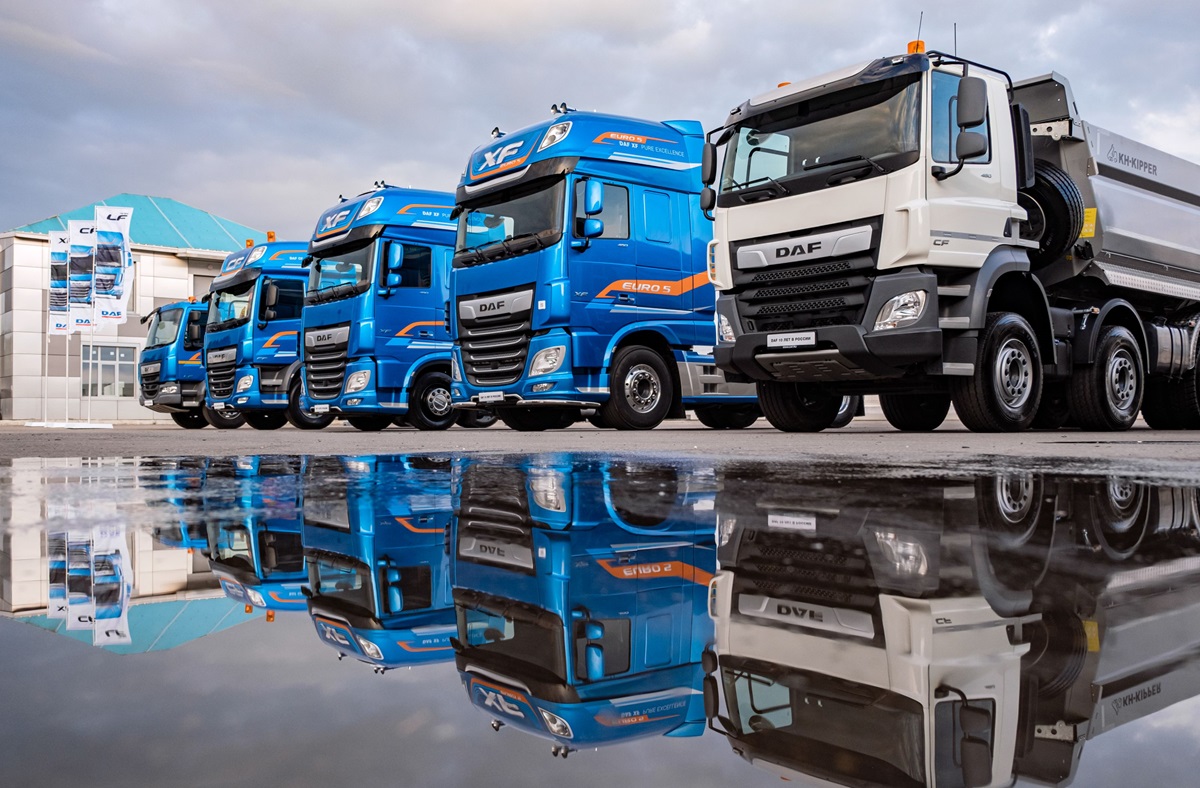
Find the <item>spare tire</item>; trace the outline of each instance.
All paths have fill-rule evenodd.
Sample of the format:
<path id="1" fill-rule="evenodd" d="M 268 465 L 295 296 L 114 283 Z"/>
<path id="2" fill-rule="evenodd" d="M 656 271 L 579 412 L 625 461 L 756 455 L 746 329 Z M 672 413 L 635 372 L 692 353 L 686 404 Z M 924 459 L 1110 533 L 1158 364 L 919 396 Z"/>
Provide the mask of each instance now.
<path id="1" fill-rule="evenodd" d="M 1018 204 L 1027 211 L 1028 219 L 1021 226 L 1021 239 L 1038 242 L 1037 250 L 1029 250 L 1030 261 L 1034 267 L 1046 265 L 1059 259 L 1070 250 L 1082 230 L 1084 218 L 1084 203 L 1078 187 L 1062 169 L 1051 163 L 1039 160 L 1035 164 L 1035 181 L 1032 187 L 1019 191 Z"/>

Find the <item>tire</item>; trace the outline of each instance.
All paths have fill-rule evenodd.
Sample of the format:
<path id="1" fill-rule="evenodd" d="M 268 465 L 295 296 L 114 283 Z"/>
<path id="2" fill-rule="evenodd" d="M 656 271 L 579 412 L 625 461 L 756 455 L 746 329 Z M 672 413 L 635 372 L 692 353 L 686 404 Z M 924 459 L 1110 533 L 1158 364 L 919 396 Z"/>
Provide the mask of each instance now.
<path id="1" fill-rule="evenodd" d="M 1141 351 L 1132 332 L 1121 326 L 1111 326 L 1104 329 L 1099 339 L 1095 363 L 1080 367 L 1073 372 L 1069 381 L 1068 392 L 1071 413 L 1080 427 L 1090 430 L 1111 431 L 1126 431 L 1133 425 L 1141 408 L 1145 387 L 1144 366 Z"/>
<path id="2" fill-rule="evenodd" d="M 1027 211 L 1028 220 L 1021 225 L 1021 238 L 1038 242 L 1039 248 L 1029 252 L 1031 264 L 1036 268 L 1058 260 L 1072 247 L 1082 230 L 1084 217 L 1084 203 L 1078 188 L 1065 171 L 1050 163 L 1038 160 L 1035 164 L 1035 182 L 1033 186 L 1018 193 L 1018 204 Z"/>
<path id="3" fill-rule="evenodd" d="M 498 421 L 498 417 L 494 411 L 482 410 L 464 410 L 458 412 L 457 419 L 457 423 L 460 427 L 472 429 L 484 429 L 492 426 Z"/>
<path id="4" fill-rule="evenodd" d="M 1197 376 L 1198 369 L 1194 366 L 1178 380 L 1171 380 L 1164 377 L 1149 378 L 1146 382 L 1146 390 L 1141 409 L 1142 415 L 1148 425 L 1153 429 L 1167 430 L 1200 429 L 1200 380 Z M 1198 343 L 1195 352 L 1200 352 L 1200 343 Z"/>
<path id="5" fill-rule="evenodd" d="M 619 430 L 648 430 L 658 426 L 667 416 L 674 401 L 674 383 L 666 363 L 655 351 L 641 346 L 629 346 L 616 351 L 610 371 L 610 397 L 599 410 L 605 422 Z"/>
<path id="6" fill-rule="evenodd" d="M 942 392 L 920 392 L 918 393 L 902 393 L 880 394 L 879 398 L 882 411 L 889 423 L 895 428 L 902 431 L 925 432 L 936 430 L 944 421 L 949 412 L 952 397 Z"/>
<path id="7" fill-rule="evenodd" d="M 858 413 L 862 406 L 862 395 L 847 395 L 842 398 L 837 415 L 834 420 L 830 425 L 831 428 L 841 428 L 850 424 Z"/>
<path id="8" fill-rule="evenodd" d="M 1009 312 L 990 312 L 980 337 L 974 375 L 952 380 L 951 397 L 958 416 L 967 428 L 976 432 L 1018 432 L 1029 428 L 1040 404 L 1042 389 L 1042 371 L 1040 353 L 1032 328 L 1022 316 Z"/>
<path id="9" fill-rule="evenodd" d="M 612 464 L 606 469 L 604 482 L 608 500 L 620 524 L 642 528 L 656 528 L 667 523 L 675 509 L 682 487 L 677 469 L 667 466 L 626 462 Z"/>
<path id="10" fill-rule="evenodd" d="M 586 420 L 593 426 L 599 429 L 610 429 L 614 427 L 605 420 L 601 412 L 598 410 L 586 417 Z"/>
<path id="11" fill-rule="evenodd" d="M 181 428 L 193 430 L 200 429 L 209 426 L 209 423 L 200 409 L 194 409 L 179 413 L 175 412 L 170 414 L 171 419 Z"/>
<path id="12" fill-rule="evenodd" d="M 407 415 L 407 421 L 409 425 L 423 431 L 439 431 L 447 429 L 454 424 L 459 415 L 451 408 L 450 386 L 451 382 L 447 374 L 437 371 L 429 371 L 419 375 L 408 393 L 409 409 Z"/>
<path id="13" fill-rule="evenodd" d="M 385 429 L 392 424 L 392 417 L 385 415 L 361 415 L 357 416 L 350 416 L 346 419 L 355 429 L 366 432 L 377 432 Z"/>
<path id="14" fill-rule="evenodd" d="M 406 415 L 398 415 L 392 418 L 392 425 L 398 428 L 404 428 L 409 426 Z"/>
<path id="15" fill-rule="evenodd" d="M 751 405 L 706 405 L 694 407 L 694 412 L 696 417 L 703 425 L 712 429 L 743 429 L 750 426 L 762 416 L 761 412 L 757 406 Z"/>
<path id="16" fill-rule="evenodd" d="M 287 422 L 287 413 L 283 410 L 277 411 L 269 411 L 249 412 L 244 414 L 246 422 L 252 429 L 263 431 L 270 431 L 282 428 Z"/>
<path id="17" fill-rule="evenodd" d="M 235 429 L 240 427 L 245 423 L 245 419 L 244 415 L 237 411 L 226 410 L 218 411 L 212 409 L 205 405 L 202 408 L 204 417 L 209 424 L 215 428 L 220 429 Z"/>
<path id="18" fill-rule="evenodd" d="M 303 384 L 298 374 L 289 387 L 288 404 L 285 413 L 287 421 L 293 426 L 302 430 L 314 430 L 323 429 L 333 422 L 335 415 L 331 413 L 317 414 L 303 408 L 302 403 Z"/>
<path id="19" fill-rule="evenodd" d="M 757 386 L 760 407 L 764 415 L 775 428 L 787 432 L 816 432 L 830 427 L 836 418 L 842 403 L 842 397 L 825 391 L 818 386 L 770 381 L 758 381 Z"/>
<path id="20" fill-rule="evenodd" d="M 1035 430 L 1059 430 L 1068 424 L 1070 420 L 1070 410 L 1066 383 L 1059 381 L 1044 384 L 1042 398 L 1031 426 Z"/>
<path id="21" fill-rule="evenodd" d="M 499 419 L 511 429 L 524 432 L 536 432 L 551 429 L 562 429 L 568 427 L 578 419 L 578 414 L 570 409 L 554 408 L 509 408 L 500 412 Z"/>

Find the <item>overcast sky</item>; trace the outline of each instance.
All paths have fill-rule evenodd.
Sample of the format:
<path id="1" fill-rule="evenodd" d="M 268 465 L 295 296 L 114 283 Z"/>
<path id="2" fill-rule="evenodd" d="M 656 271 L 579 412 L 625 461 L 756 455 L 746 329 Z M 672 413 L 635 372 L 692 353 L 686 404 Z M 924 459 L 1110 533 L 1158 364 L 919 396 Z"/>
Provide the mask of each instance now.
<path id="1" fill-rule="evenodd" d="M 181 4 L 148 0 L 64 0 L 3 4 L 0 23 L 0 231 L 126 192 L 167 196 L 283 237 L 308 237 L 319 213 L 341 194 L 356 195 L 380 177 L 393 184 L 452 191 L 471 150 L 485 141 L 492 126 L 512 130 L 546 118 L 551 103 L 657 119 L 695 118 L 712 128 L 734 105 L 785 80 L 797 80 L 875 57 L 903 53 L 924 10 L 923 37 L 931 48 L 953 50 L 955 21 L 960 55 L 1008 70 L 1016 80 L 1055 70 L 1069 77 L 1083 117 L 1096 124 L 1200 163 L 1200 7 L 1193 0 L 949 2 L 945 0 L 841 0 L 825 3 L 790 0 L 607 0 L 601 3 L 538 0 L 478 1 L 193 0 Z"/>

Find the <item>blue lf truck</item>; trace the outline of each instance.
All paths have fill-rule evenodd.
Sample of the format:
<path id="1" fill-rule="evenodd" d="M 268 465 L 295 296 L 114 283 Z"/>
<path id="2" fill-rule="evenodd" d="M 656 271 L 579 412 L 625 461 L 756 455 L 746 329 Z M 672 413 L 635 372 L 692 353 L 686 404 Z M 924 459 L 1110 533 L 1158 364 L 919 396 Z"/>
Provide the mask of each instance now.
<path id="1" fill-rule="evenodd" d="M 712 227 L 699 210 L 702 129 L 696 121 L 657 122 L 570 110 L 564 105 L 555 108 L 555 117 L 508 135 L 500 134 L 472 154 L 456 193 L 457 234 L 451 279 L 451 328 L 456 343 L 452 393 L 456 408 L 494 410 L 509 427 L 521 430 L 562 429 L 586 415 L 595 426 L 647 430 L 690 409 L 705 425 L 724 428 L 749 426 L 759 415 L 752 387 L 728 384 L 713 362 L 715 296 L 707 274 L 706 251 Z"/>
<path id="2" fill-rule="evenodd" d="M 209 420 L 217 427 L 228 426 L 227 413 L 239 413 L 252 428 L 263 430 L 275 430 L 289 423 L 301 429 L 321 429 L 332 421 L 330 416 L 310 412 L 301 404 L 302 384 L 299 336 L 308 273 L 303 267 L 307 249 L 302 242 L 275 242 L 272 232 L 266 244 L 252 245 L 228 256 L 210 290 L 208 320 L 204 341 L 207 378 L 206 402 L 211 412 L 220 416 Z"/>
<path id="3" fill-rule="evenodd" d="M 660 496 L 662 484 L 642 491 L 647 498 L 670 500 L 666 510 L 627 509 L 612 493 L 614 477 L 596 462 L 534 458 L 500 466 L 493 460 L 472 462 L 461 471 L 454 524 L 454 600 L 457 619 L 456 664 L 472 704 L 491 717 L 493 730 L 509 725 L 552 742 L 552 754 L 564 757 L 577 748 L 611 745 L 652 736 L 698 736 L 704 729 L 701 656 L 713 637 L 706 606 L 708 582 L 715 568 L 712 486 L 700 493 L 683 489 Z M 669 468 L 658 480 L 676 476 Z"/>
<path id="4" fill-rule="evenodd" d="M 141 319 L 142 324 L 149 323 L 146 342 L 139 359 L 138 374 L 141 404 L 154 411 L 169 414 L 177 425 L 186 429 L 200 429 L 206 427 L 215 416 L 206 417 L 205 390 L 205 370 L 203 360 L 203 340 L 208 304 L 189 299 L 160 307 Z"/>
<path id="5" fill-rule="evenodd" d="M 382 673 L 392 668 L 448 661 L 453 657 L 451 639 L 455 631 L 446 538 L 451 512 L 449 460 L 414 456 L 375 456 L 362 458 L 312 457 L 306 476 L 303 537 L 308 566 L 308 609 L 319 639 L 343 657 L 348 655 Z"/>
<path id="6" fill-rule="evenodd" d="M 333 206 L 321 215 L 309 244 L 309 282 L 303 314 L 305 401 L 314 412 L 340 416 L 362 431 L 379 431 L 394 423 L 424 430 L 445 430 L 461 418 L 450 408 L 450 337 L 445 324 L 449 266 L 454 238 L 451 195 L 376 184 L 379 188 Z M 493 420 L 461 416 L 463 426 L 488 426 Z"/>

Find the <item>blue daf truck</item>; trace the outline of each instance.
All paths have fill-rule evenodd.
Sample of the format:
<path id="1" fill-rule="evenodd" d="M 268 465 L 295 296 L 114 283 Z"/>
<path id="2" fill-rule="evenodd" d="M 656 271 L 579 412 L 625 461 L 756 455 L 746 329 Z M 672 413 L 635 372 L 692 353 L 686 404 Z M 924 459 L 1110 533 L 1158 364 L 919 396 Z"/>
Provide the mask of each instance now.
<path id="1" fill-rule="evenodd" d="M 303 539 L 308 565 L 308 609 L 319 639 L 343 657 L 348 655 L 382 673 L 392 668 L 449 661 L 454 656 L 451 642 L 455 629 L 446 534 L 451 516 L 450 463 L 447 459 L 385 455 L 359 458 L 311 457 L 306 476 Z"/>
<path id="2" fill-rule="evenodd" d="M 190 299 L 161 306 L 140 320 L 143 324 L 149 322 L 146 342 L 140 356 L 138 370 L 141 404 L 154 411 L 169 414 L 176 424 L 186 429 L 199 429 L 209 425 L 205 412 L 205 371 L 203 361 L 203 338 L 207 315 L 207 304 Z"/>
<path id="3" fill-rule="evenodd" d="M 707 615 L 707 587 L 716 566 L 712 503 L 715 485 L 700 493 L 680 488 L 676 473 L 651 470 L 644 477 L 653 489 L 640 490 L 647 499 L 669 501 L 643 508 L 623 489 L 624 503 L 612 491 L 626 480 L 624 463 L 615 477 L 603 463 L 537 456 L 513 465 L 496 465 L 494 459 L 472 461 L 461 470 L 453 529 L 457 667 L 472 704 L 491 717 L 494 730 L 509 725 L 552 742 L 552 753 L 564 757 L 575 749 L 610 745 L 653 736 L 698 736 L 704 729 L 701 656 L 712 639 L 712 624 Z"/>
<path id="4" fill-rule="evenodd" d="M 507 135 L 496 132 L 492 141 L 473 152 L 456 193 L 457 233 L 451 280 L 451 327 L 455 340 L 452 395 L 457 408 L 494 410 L 512 429 L 531 430 L 566 427 L 585 415 L 596 426 L 647 430 L 690 409 L 708 427 L 746 427 L 759 416 L 752 386 L 728 384 L 713 362 L 715 295 L 707 274 L 706 251 L 712 228 L 699 209 L 702 127 L 695 121 L 656 122 L 603 114 L 574 112 L 562 104 L 551 119 Z"/>
<path id="5" fill-rule="evenodd" d="M 219 415 L 210 421 L 217 427 L 228 426 L 221 418 L 236 413 L 255 429 L 274 430 L 289 422 L 300 429 L 318 429 L 328 425 L 332 417 L 307 411 L 301 401 L 302 382 L 298 340 L 308 272 L 303 267 L 307 249 L 302 242 L 275 242 L 271 232 L 267 243 L 252 245 L 228 256 L 210 289 L 208 320 L 204 341 L 207 378 L 206 402 L 211 413 Z"/>
<path id="6" fill-rule="evenodd" d="M 376 189 L 336 204 L 321 215 L 309 244 L 309 282 L 303 317 L 305 401 L 314 412 L 342 417 L 359 430 L 379 431 L 394 423 L 424 430 L 445 430 L 459 419 L 450 404 L 450 338 L 445 322 L 449 266 L 454 241 L 453 202 L 450 194 L 377 185 Z M 487 419 L 465 418 L 463 426 L 487 426 Z"/>

